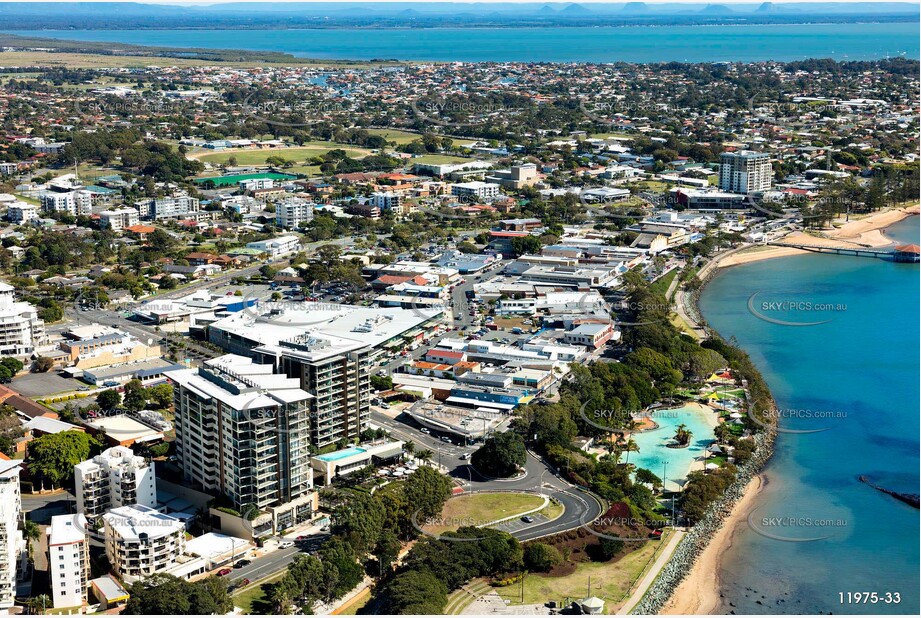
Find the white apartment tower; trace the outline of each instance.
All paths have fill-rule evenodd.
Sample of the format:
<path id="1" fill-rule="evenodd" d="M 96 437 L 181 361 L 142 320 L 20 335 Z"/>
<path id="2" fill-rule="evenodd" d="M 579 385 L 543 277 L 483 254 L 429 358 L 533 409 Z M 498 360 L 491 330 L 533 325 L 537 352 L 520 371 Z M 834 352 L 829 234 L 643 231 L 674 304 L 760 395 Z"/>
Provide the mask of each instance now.
<path id="1" fill-rule="evenodd" d="M 139 224 L 139 214 L 136 209 L 128 207 L 99 212 L 100 218 L 100 223 L 103 228 L 108 228 L 114 231 L 121 231 L 128 227 Z"/>
<path id="2" fill-rule="evenodd" d="M 770 189 L 773 172 L 770 160 L 770 156 L 766 153 L 742 150 L 735 152 L 725 152 L 721 154 L 719 174 L 719 186 L 721 190 L 737 193 L 746 194 L 764 192 Z"/>
<path id="3" fill-rule="evenodd" d="M 0 355 L 23 357 L 31 355 L 44 340 L 44 323 L 38 316 L 36 308 L 29 303 L 16 301 L 13 287 L 0 281 Z"/>
<path id="4" fill-rule="evenodd" d="M 77 511 L 93 521 L 110 509 L 123 506 L 138 505 L 156 508 L 156 481 L 153 467 L 142 457 L 134 455 L 133 451 L 126 447 L 118 446 L 107 449 L 92 459 L 79 463 L 74 467 L 75 483 L 77 498 Z"/>
<path id="5" fill-rule="evenodd" d="M 21 514 L 21 499 L 19 485 L 20 462 L 10 461 L 0 461 L 0 614 L 6 614 L 15 604 L 18 562 L 26 548 L 22 533 L 19 529 L 19 522 Z"/>
<path id="6" fill-rule="evenodd" d="M 290 230 L 300 227 L 301 223 L 311 221 L 314 215 L 314 204 L 298 198 L 289 198 L 276 203 L 276 226 Z"/>
<path id="7" fill-rule="evenodd" d="M 87 599 L 88 580 L 90 572 L 86 520 L 82 514 L 53 516 L 47 530 L 48 540 L 48 563 L 53 603 L 53 608 L 78 608 L 83 606 Z"/>
<path id="8" fill-rule="evenodd" d="M 102 517 L 104 523 L 106 555 L 113 569 L 121 579 L 127 583 L 133 583 L 172 567 L 180 556 L 185 552 L 185 541 L 186 527 L 182 521 L 148 507 L 138 505 L 114 508 Z"/>
<path id="9" fill-rule="evenodd" d="M 315 493 L 309 459 L 311 394 L 301 389 L 299 380 L 274 373 L 272 365 L 254 363 L 250 358 L 234 355 L 226 355 L 206 362 L 196 370 L 171 371 L 168 376 L 174 387 L 176 449 L 186 481 L 208 491 L 226 496 L 238 510 L 253 504 L 264 510 L 272 511 L 276 529 L 287 528 L 310 519 L 313 513 Z"/>

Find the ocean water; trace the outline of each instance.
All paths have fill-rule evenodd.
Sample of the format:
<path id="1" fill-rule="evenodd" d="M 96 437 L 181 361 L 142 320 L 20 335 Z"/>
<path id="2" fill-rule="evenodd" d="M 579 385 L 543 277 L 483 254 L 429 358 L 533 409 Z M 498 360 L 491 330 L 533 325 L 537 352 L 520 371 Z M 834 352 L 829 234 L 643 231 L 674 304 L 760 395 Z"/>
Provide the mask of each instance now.
<path id="1" fill-rule="evenodd" d="M 881 486 L 902 492 L 919 493 L 919 266 L 866 258 L 813 255 L 783 258 L 731 268 L 714 279 L 702 294 L 701 309 L 709 323 L 726 338 L 734 337 L 762 371 L 777 401 L 781 428 L 813 433 L 779 433 L 775 454 L 766 468 L 768 484 L 749 520 L 726 555 L 722 574 L 725 612 L 752 613 L 919 614 L 919 511 L 857 481 L 864 474 Z M 887 235 L 901 242 L 919 242 L 919 218 L 914 216 L 887 229 Z M 847 592 L 878 593 L 878 602 L 850 603 Z M 784 322 L 824 322 L 811 326 L 788 326 L 763 319 L 757 315 Z M 786 300 L 796 304 L 771 305 Z"/>
<path id="2" fill-rule="evenodd" d="M 598 62 L 648 62 L 789 61 L 807 58 L 833 58 L 837 60 L 866 60 L 902 55 L 919 58 L 919 22 L 894 23 L 763 25 L 668 26 L 501 28 L 223 30 L 49 30 L 7 31 L 14 34 L 85 41 L 106 41 L 155 46 L 237 49 L 285 52 L 301 57 L 358 60 L 383 59 L 447 61 Z"/>

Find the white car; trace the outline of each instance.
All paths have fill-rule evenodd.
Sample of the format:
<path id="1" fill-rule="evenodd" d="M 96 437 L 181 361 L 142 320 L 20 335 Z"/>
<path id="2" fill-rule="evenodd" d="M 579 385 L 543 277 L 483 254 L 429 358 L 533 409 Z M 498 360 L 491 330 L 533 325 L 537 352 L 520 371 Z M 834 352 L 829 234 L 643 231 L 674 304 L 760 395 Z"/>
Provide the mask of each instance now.
<path id="1" fill-rule="evenodd" d="M 279 548 L 282 549 L 287 549 L 294 546 L 294 542 L 289 540 L 286 540 L 279 543 Z"/>

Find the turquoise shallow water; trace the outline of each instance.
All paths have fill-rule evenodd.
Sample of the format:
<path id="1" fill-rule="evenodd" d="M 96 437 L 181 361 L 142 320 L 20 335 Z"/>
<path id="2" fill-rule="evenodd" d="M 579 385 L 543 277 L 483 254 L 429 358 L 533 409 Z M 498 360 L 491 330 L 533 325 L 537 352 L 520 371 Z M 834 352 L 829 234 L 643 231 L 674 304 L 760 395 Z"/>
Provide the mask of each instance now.
<path id="1" fill-rule="evenodd" d="M 807 58 L 833 58 L 837 60 L 857 60 L 876 59 L 903 54 L 913 58 L 919 58 L 919 26 L 917 22 L 839 24 L 672 26 L 517 28 L 354 29 L 274 30 L 48 30 L 8 31 L 14 34 L 85 41 L 109 41 L 143 45 L 286 52 L 303 57 L 365 60 L 383 59 L 456 61 L 587 62 L 648 62 L 789 61 Z"/>
<path id="2" fill-rule="evenodd" d="M 740 613 L 919 613 L 919 512 L 857 481 L 858 475 L 867 475 L 880 485 L 903 492 L 919 493 L 919 266 L 886 262 L 876 259 L 812 255 L 772 260 L 728 269 L 708 285 L 700 302 L 704 316 L 725 337 L 735 337 L 762 371 L 775 396 L 784 428 L 828 430 L 809 434 L 780 433 L 774 456 L 766 469 L 769 483 L 750 521 L 726 555 L 722 575 L 725 610 Z M 841 592 L 899 593 L 900 603 L 842 604 Z M 831 321 L 816 326 L 790 327 L 762 320 L 748 310 L 749 297 L 758 291 L 757 312 L 789 321 Z M 919 240 L 918 216 L 891 227 L 886 234 L 903 242 Z M 783 300 L 806 301 L 835 305 L 835 310 L 775 310 L 770 303 Z M 790 541 L 826 537 L 805 543 Z"/>
<path id="3" fill-rule="evenodd" d="M 631 434 L 640 451 L 630 454 L 629 462 L 640 468 L 648 469 L 661 478 L 667 477 L 665 485 L 668 490 L 678 490 L 682 484 L 695 459 L 704 456 L 707 448 L 715 438 L 712 429 L 713 420 L 707 421 L 707 414 L 714 420 L 716 413 L 703 411 L 695 407 L 683 407 L 678 409 L 658 411 L 650 416 L 659 427 L 654 430 Z M 676 429 L 679 424 L 683 424 L 692 432 L 691 445 L 682 449 L 667 448 L 667 444 L 673 441 Z"/>

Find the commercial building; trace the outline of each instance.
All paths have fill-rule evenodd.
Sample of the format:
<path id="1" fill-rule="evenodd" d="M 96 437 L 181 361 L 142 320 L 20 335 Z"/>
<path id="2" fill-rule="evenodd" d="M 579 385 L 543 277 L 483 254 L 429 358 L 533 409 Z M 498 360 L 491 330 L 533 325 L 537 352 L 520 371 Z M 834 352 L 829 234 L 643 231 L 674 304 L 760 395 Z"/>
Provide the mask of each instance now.
<path id="1" fill-rule="evenodd" d="M 114 231 L 121 231 L 128 227 L 139 224 L 139 213 L 135 208 L 125 207 L 120 209 L 103 211 L 99 213 L 100 219 L 100 223 L 103 228 L 108 228 Z"/>
<path id="2" fill-rule="evenodd" d="M 59 348 L 66 353 L 72 366 L 83 369 L 130 363 L 160 357 L 161 349 L 149 339 L 146 345 L 130 334 L 112 327 L 92 324 L 87 326 L 76 326 L 62 333 L 64 340 L 59 344 Z"/>
<path id="3" fill-rule="evenodd" d="M 16 301 L 13 287 L 5 283 L 0 282 L 0 355 L 23 357 L 27 357 L 33 354 L 36 348 L 44 342 L 45 334 L 44 323 L 38 316 L 36 308 L 29 303 Z"/>
<path id="4" fill-rule="evenodd" d="M 515 189 L 519 189 L 536 184 L 539 178 L 536 164 L 530 163 L 512 166 L 510 170 L 497 170 L 489 173 L 485 179 L 489 182 L 496 183 L 502 186 Z"/>
<path id="5" fill-rule="evenodd" d="M 403 452 L 403 441 L 397 441 L 383 440 L 383 441 L 355 446 L 310 458 L 310 462 L 317 478 L 322 478 L 326 486 L 335 478 L 346 475 L 372 464 L 390 461 L 400 457 Z"/>
<path id="6" fill-rule="evenodd" d="M 741 150 L 736 152 L 725 152 L 721 154 L 719 173 L 719 188 L 724 191 L 746 194 L 768 191 L 771 187 L 772 171 L 770 157 L 767 153 Z"/>
<path id="7" fill-rule="evenodd" d="M 198 369 L 172 372 L 168 376 L 174 387 L 175 427 L 176 431 L 175 450 L 181 464 L 185 480 L 205 491 L 225 496 L 238 512 L 250 505 L 271 513 L 274 530 L 285 529 L 310 519 L 316 507 L 309 457 L 312 394 L 301 388 L 299 379 L 276 373 L 272 365 L 255 363 L 252 359 L 236 355 L 226 355 L 208 361 Z"/>
<path id="8" fill-rule="evenodd" d="M 75 487 L 77 500 L 77 511 L 93 521 L 110 509 L 124 506 L 137 505 L 157 507 L 156 480 L 153 467 L 142 457 L 136 456 L 130 448 L 117 446 L 104 451 L 92 459 L 80 463 L 74 466 Z"/>
<path id="9" fill-rule="evenodd" d="M 297 198 L 289 198 L 276 203 L 276 225 L 281 228 L 290 229 L 288 230 L 299 228 L 304 222 L 308 222 L 313 219 L 314 211 L 314 204 Z"/>
<path id="10" fill-rule="evenodd" d="M 87 522 L 85 517 L 80 513 L 73 515 L 60 515 L 51 517 L 51 523 L 47 530 L 48 554 L 48 567 L 53 604 L 53 608 L 81 608 L 86 604 L 89 584 L 90 565 L 89 558 L 89 544 L 86 532 Z"/>
<path id="11" fill-rule="evenodd" d="M 701 191 L 690 189 L 674 189 L 673 193 L 675 202 L 689 209 L 698 210 L 712 210 L 735 209 L 745 207 L 747 198 L 739 193 L 731 193 L 723 191 Z"/>
<path id="12" fill-rule="evenodd" d="M 248 243 L 246 247 L 268 255 L 271 260 L 282 258 L 295 253 L 300 249 L 300 240 L 295 236 L 288 235 L 265 240 Z"/>
<path id="13" fill-rule="evenodd" d="M 132 583 L 169 569 L 185 551 L 186 533 L 186 526 L 181 519 L 161 513 L 152 508 L 140 505 L 115 508 L 103 515 L 106 555 L 113 570 L 123 582 Z"/>
<path id="14" fill-rule="evenodd" d="M 21 514 L 21 498 L 19 485 L 20 461 L 0 460 L 0 613 L 5 613 L 15 605 L 17 571 L 26 546 L 22 533 L 18 528 Z"/>
<path id="15" fill-rule="evenodd" d="M 581 345 L 595 349 L 601 347 L 615 336 L 615 331 L 613 323 L 595 322 L 587 322 L 578 325 L 564 334 L 564 341 L 569 344 L 577 345 Z"/>

